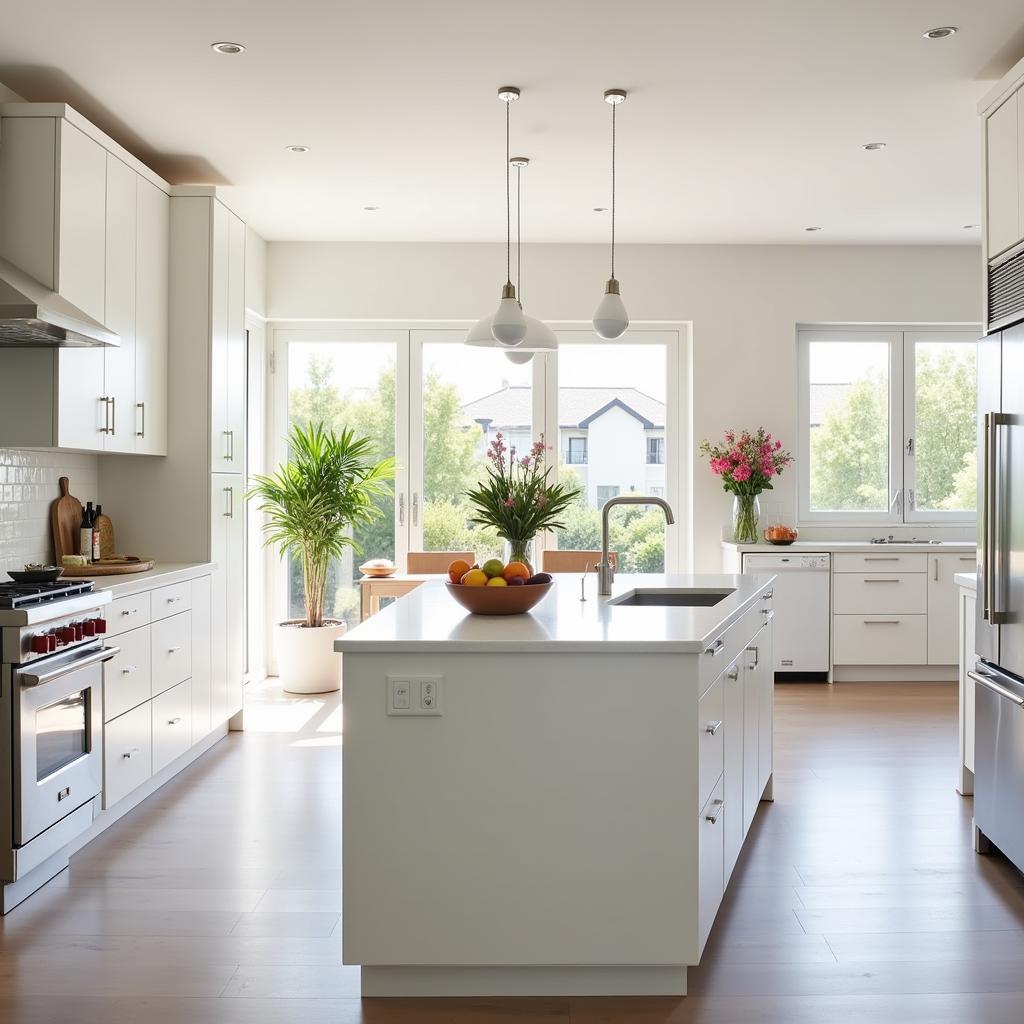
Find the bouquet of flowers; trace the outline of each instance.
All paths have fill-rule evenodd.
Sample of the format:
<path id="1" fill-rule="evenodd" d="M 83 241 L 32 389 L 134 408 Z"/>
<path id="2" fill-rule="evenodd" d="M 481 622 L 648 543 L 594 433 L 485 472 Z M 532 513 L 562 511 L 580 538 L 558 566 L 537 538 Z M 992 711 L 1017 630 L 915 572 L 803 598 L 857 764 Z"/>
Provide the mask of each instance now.
<path id="1" fill-rule="evenodd" d="M 510 544 L 512 560 L 529 564 L 529 546 L 536 534 L 544 530 L 564 528 L 560 518 L 580 493 L 578 488 L 560 483 L 549 483 L 550 468 L 544 468 L 546 448 L 543 437 L 533 443 L 527 454 L 518 453 L 515 447 L 508 447 L 502 434 L 498 433 L 487 449 L 488 466 L 486 478 L 466 494 L 474 512 L 469 521 L 478 525 L 491 527 Z"/>
<path id="2" fill-rule="evenodd" d="M 736 540 L 745 543 L 757 542 L 757 497 L 762 491 L 773 489 L 772 480 L 794 461 L 790 452 L 783 450 L 782 442 L 774 438 L 761 426 L 753 433 L 745 431 L 738 435 L 732 430 L 725 431 L 723 443 L 713 444 L 706 439 L 700 443 L 699 452 L 708 459 L 712 472 L 721 477 L 724 491 L 734 494 L 734 532 Z"/>

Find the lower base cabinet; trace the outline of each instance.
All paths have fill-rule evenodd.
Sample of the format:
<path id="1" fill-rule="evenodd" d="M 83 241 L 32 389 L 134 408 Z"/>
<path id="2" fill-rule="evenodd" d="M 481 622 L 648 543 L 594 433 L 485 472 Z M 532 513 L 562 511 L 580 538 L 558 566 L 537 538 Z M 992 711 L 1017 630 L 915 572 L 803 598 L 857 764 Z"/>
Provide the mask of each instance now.
<path id="1" fill-rule="evenodd" d="M 187 751 L 191 745 L 191 684 L 188 679 L 151 700 L 152 727 L 153 771 L 158 772 Z"/>
<path id="2" fill-rule="evenodd" d="M 104 730 L 104 759 L 103 804 L 104 809 L 111 807 L 149 779 L 153 773 L 152 760 L 152 731 L 150 703 L 148 701 L 105 724 Z"/>
<path id="3" fill-rule="evenodd" d="M 725 885 L 724 863 L 726 818 L 731 810 L 725 806 L 723 777 L 718 782 L 700 813 L 698 853 L 699 859 L 699 938 L 701 949 L 706 944 L 724 893 Z"/>

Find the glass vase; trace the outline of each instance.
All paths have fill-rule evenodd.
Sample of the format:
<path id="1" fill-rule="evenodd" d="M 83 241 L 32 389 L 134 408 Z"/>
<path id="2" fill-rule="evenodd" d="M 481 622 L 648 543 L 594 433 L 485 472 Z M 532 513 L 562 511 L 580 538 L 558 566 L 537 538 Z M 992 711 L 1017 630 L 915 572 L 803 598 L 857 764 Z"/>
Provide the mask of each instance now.
<path id="1" fill-rule="evenodd" d="M 530 569 L 532 575 L 534 571 L 532 562 L 533 538 L 506 538 L 503 552 L 505 564 L 515 561 L 525 563 Z"/>
<path id="2" fill-rule="evenodd" d="M 732 524 L 733 528 L 733 537 L 736 543 L 752 544 L 758 542 L 758 522 L 760 514 L 760 507 L 758 495 L 735 495 L 733 502 Z"/>

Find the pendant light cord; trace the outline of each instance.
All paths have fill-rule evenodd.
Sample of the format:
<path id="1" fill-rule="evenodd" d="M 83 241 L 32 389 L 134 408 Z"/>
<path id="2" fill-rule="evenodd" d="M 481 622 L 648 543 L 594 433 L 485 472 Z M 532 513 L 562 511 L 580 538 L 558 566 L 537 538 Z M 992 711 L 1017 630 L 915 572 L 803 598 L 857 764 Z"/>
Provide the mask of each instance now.
<path id="1" fill-rule="evenodd" d="M 511 242 L 510 177 L 510 101 L 506 100 L 506 158 L 505 162 L 506 176 L 506 226 L 507 248 L 507 282 L 511 284 Z"/>
<path id="2" fill-rule="evenodd" d="M 516 168 L 517 172 L 517 277 L 516 286 L 520 307 L 522 307 L 521 266 L 521 168 L 518 164 Z"/>
<path id="3" fill-rule="evenodd" d="M 616 218 L 616 117 L 617 103 L 612 103 L 612 149 L 611 172 L 612 193 L 611 200 L 611 278 L 615 279 L 615 240 Z"/>

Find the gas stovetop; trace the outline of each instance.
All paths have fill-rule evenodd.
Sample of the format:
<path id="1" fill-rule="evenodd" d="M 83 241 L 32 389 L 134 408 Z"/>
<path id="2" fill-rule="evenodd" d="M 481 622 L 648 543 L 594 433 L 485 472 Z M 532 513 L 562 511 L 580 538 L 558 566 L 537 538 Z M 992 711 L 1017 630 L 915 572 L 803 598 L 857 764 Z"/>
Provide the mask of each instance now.
<path id="1" fill-rule="evenodd" d="M 91 592 L 95 586 L 92 580 L 59 580 L 51 583 L 20 583 L 12 582 L 0 583 L 0 609 L 17 609 L 26 608 Z"/>

